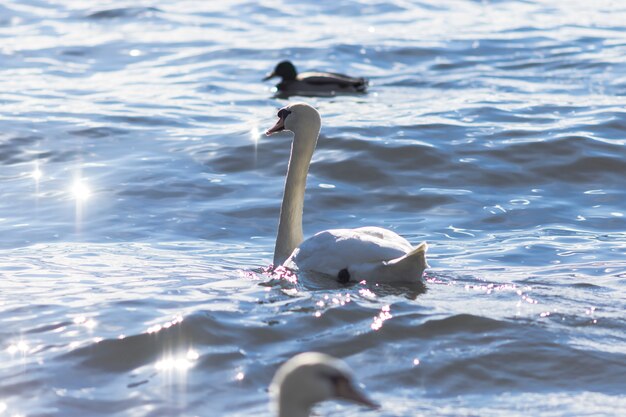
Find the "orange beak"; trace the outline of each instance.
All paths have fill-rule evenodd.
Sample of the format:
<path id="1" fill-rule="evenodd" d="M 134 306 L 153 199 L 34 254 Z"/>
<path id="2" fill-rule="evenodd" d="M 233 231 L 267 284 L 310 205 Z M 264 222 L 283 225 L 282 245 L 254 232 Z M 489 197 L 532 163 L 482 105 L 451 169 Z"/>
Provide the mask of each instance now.
<path id="1" fill-rule="evenodd" d="M 266 135 L 268 135 L 268 136 L 274 133 L 279 132 L 285 129 L 284 123 L 284 119 L 283 118 L 279 118 L 279 119 L 274 126 L 266 131 Z"/>
<path id="2" fill-rule="evenodd" d="M 358 390 L 347 380 L 342 380 L 344 381 L 340 381 L 336 387 L 336 395 L 340 398 L 359 404 L 366 406 L 372 409 L 376 409 L 380 408 L 380 405 L 368 398 L 365 394 Z"/>

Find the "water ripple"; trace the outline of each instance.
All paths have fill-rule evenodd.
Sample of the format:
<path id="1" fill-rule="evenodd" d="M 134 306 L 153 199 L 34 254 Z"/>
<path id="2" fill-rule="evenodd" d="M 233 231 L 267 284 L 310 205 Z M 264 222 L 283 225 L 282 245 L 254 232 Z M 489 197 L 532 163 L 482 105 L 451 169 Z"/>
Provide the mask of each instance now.
<path id="1" fill-rule="evenodd" d="M 614 415 L 626 407 L 620 391 L 624 372 L 625 197 L 626 146 L 625 8 L 616 1 L 361 1 L 285 4 L 273 2 L 162 2 L 130 5 L 116 0 L 98 6 L 76 1 L 63 2 L 7 0 L 0 7 L 0 182 L 0 393 L 0 415 L 207 415 L 258 415 L 267 413 L 266 388 L 279 363 L 304 350 L 319 350 L 344 358 L 383 408 L 370 412 L 336 402 L 319 407 L 320 415 L 372 416 L 545 414 Z M 305 236 L 330 227 L 382 226 L 397 231 L 413 242 L 429 241 L 429 268 L 423 285 L 387 286 L 368 283 L 346 286 L 306 275 L 285 283 L 261 271 L 270 263 L 290 147 L 290 135 L 262 136 L 285 102 L 261 78 L 282 59 L 290 59 L 301 69 L 320 69 L 370 77 L 368 95 L 305 99 L 321 111 L 324 125 L 310 171 L 304 213 Z"/>

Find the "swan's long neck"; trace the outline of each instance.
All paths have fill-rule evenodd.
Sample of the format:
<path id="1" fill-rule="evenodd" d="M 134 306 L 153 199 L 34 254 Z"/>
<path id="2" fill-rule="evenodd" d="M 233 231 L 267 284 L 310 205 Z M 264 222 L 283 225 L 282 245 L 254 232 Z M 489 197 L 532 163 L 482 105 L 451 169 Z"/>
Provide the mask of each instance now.
<path id="1" fill-rule="evenodd" d="M 302 126 L 294 133 L 283 198 L 280 215 L 277 237 L 274 254 L 274 265 L 281 265 L 291 254 L 303 240 L 302 221 L 304 198 L 306 186 L 306 180 L 311 160 L 316 144 L 320 129 L 320 124 L 313 123 Z"/>

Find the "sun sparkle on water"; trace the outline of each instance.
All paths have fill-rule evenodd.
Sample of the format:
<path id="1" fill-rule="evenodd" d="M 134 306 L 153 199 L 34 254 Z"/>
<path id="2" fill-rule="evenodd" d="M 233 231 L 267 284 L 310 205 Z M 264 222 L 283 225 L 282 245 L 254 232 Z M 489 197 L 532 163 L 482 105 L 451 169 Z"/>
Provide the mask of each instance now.
<path id="1" fill-rule="evenodd" d="M 258 143 L 260 135 L 260 131 L 257 124 L 256 123 L 252 125 L 249 134 L 250 132 L 250 136 L 251 140 L 255 143 L 255 145 Z"/>
<path id="2" fill-rule="evenodd" d="M 7 352 L 12 355 L 16 354 L 17 353 L 25 354 L 29 351 L 30 347 L 29 346 L 25 341 L 21 340 L 20 341 L 14 344 L 12 344 L 7 348 Z"/>
<path id="3" fill-rule="evenodd" d="M 79 179 L 74 182 L 71 191 L 73 195 L 76 200 L 83 201 L 87 200 L 91 196 L 91 192 L 89 188 L 82 180 Z"/>
<path id="4" fill-rule="evenodd" d="M 194 366 L 194 362 L 199 358 L 198 352 L 190 348 L 184 356 L 167 356 L 156 362 L 154 366 L 156 370 L 167 371 L 186 371 Z"/>

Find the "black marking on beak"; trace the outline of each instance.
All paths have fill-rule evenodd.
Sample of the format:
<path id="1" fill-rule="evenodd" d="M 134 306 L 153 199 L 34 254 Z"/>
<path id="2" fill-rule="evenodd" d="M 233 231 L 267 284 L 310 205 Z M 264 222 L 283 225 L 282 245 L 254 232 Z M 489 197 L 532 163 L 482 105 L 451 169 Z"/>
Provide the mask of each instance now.
<path id="1" fill-rule="evenodd" d="M 279 119 L 274 126 L 266 131 L 266 135 L 270 135 L 277 132 L 283 131 L 285 128 L 285 121 L 288 115 L 291 114 L 291 111 L 284 108 L 283 108 L 278 111 L 278 115 Z"/>

